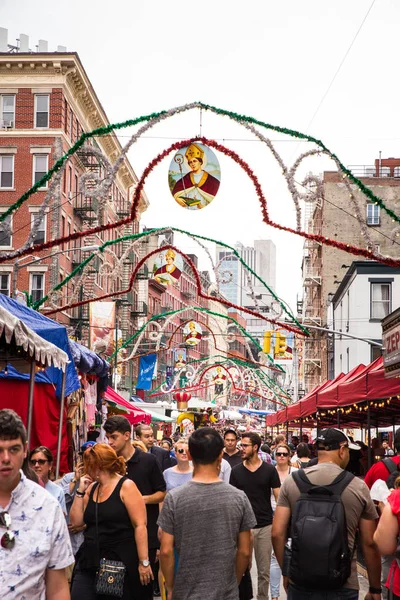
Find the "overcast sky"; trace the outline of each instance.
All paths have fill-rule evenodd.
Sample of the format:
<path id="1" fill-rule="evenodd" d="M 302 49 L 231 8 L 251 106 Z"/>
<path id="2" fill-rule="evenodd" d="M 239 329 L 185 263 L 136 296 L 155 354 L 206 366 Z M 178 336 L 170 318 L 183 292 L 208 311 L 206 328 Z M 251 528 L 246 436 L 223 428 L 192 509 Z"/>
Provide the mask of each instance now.
<path id="1" fill-rule="evenodd" d="M 49 51 L 62 44 L 70 51 L 77 51 L 110 121 L 116 122 L 197 100 L 254 117 L 266 122 L 307 132 L 322 140 L 347 165 L 373 164 L 381 149 L 383 157 L 398 156 L 399 124 L 398 30 L 400 19 L 400 2 L 396 0 L 376 0 L 337 77 L 314 119 L 315 113 L 324 95 L 371 5 L 373 0 L 248 0 L 218 0 L 189 3 L 168 2 L 164 0 L 67 1 L 49 0 L 0 0 L 0 26 L 8 28 L 10 44 L 22 33 L 30 35 L 30 46 L 33 50 L 39 38 L 49 40 Z M 200 211 L 188 211 L 176 205 L 167 186 L 168 157 L 151 175 L 145 189 L 151 205 L 142 223 L 149 226 L 174 225 L 233 244 L 237 241 L 250 244 L 254 239 L 272 239 L 277 247 L 277 292 L 293 306 L 301 287 L 302 241 L 291 235 L 275 231 L 263 224 L 255 192 L 240 168 L 224 156 L 219 156 L 223 173 L 220 191 L 211 205 Z M 253 139 L 250 133 L 229 121 L 206 114 L 203 118 L 202 133 L 236 151 L 247 161 L 262 183 L 272 218 L 293 228 L 295 219 L 292 201 L 283 184 L 281 174 L 265 146 Z M 186 139 L 200 132 L 200 118 L 197 110 L 153 129 L 130 153 L 130 160 L 138 176 L 152 158 L 177 139 Z M 290 164 L 307 147 L 271 133 L 281 156 Z M 306 166 L 318 173 L 334 167 L 321 159 Z M 197 250 L 190 241 L 183 248 L 193 252 Z"/>

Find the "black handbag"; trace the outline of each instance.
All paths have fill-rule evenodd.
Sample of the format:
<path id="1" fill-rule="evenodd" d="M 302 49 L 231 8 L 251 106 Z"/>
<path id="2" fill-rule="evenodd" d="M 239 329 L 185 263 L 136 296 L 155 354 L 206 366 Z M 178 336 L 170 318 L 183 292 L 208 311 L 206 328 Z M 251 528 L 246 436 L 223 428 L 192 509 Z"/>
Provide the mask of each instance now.
<path id="1" fill-rule="evenodd" d="M 124 589 L 124 583 L 126 568 L 123 562 L 102 558 L 99 564 L 99 569 L 96 574 L 95 586 L 96 594 L 100 594 L 122 598 Z M 97 498 L 97 502 L 95 502 L 95 514 L 96 532 L 98 555 L 100 557 L 98 527 L 98 511 L 99 489 L 99 484 L 97 484 L 98 491 Z M 94 492 L 93 494 L 93 501 L 94 499 Z"/>

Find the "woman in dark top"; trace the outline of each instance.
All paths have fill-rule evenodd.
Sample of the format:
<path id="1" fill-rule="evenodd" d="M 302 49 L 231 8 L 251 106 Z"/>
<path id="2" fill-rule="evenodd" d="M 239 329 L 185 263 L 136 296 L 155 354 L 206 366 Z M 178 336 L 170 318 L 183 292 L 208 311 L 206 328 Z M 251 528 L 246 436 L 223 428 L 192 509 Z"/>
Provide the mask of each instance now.
<path id="1" fill-rule="evenodd" d="M 83 456 L 84 468 L 86 474 L 82 477 L 71 508 L 70 517 L 71 523 L 75 528 L 85 524 L 84 541 L 76 557 L 76 565 L 72 583 L 71 600 L 107 600 L 109 596 L 97 595 L 95 589 L 95 581 L 100 559 L 104 558 L 122 561 L 126 567 L 123 600 L 146 600 L 152 598 L 152 573 L 148 560 L 148 551 L 145 504 L 142 496 L 133 482 L 125 477 L 125 462 L 122 457 L 118 457 L 112 448 L 105 444 L 98 444 L 85 451 Z M 98 524 L 96 534 L 96 507 Z"/>

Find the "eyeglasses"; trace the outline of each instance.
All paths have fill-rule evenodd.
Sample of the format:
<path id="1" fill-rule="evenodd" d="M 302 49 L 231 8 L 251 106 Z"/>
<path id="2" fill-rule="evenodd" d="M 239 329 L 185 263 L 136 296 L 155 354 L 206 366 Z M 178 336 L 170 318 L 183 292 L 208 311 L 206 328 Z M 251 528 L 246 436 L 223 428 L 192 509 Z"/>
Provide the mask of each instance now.
<path id="1" fill-rule="evenodd" d="M 281 452 L 277 452 L 276 455 L 278 457 L 288 457 L 289 455 L 289 453 L 285 452 L 287 453 Z"/>
<path id="2" fill-rule="evenodd" d="M 11 527 L 11 518 L 9 512 L 2 512 L 0 515 L 0 525 L 7 528 L 7 531 L 3 535 L 0 540 L 1 546 L 5 549 L 12 549 L 15 544 L 15 536 L 13 532 L 8 529 Z"/>
<path id="3" fill-rule="evenodd" d="M 178 449 L 177 448 L 177 453 L 181 454 L 186 453 L 186 450 L 182 448 Z"/>
<path id="4" fill-rule="evenodd" d="M 31 459 L 30 462 L 31 465 L 36 466 L 34 465 L 39 464 L 41 466 L 43 466 L 49 460 L 45 459 Z"/>

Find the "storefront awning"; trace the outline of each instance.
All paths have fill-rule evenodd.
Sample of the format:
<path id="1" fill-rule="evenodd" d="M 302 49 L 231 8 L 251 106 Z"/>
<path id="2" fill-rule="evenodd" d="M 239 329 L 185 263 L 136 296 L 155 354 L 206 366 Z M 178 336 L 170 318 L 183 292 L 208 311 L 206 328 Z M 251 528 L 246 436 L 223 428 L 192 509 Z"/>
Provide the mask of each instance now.
<path id="1" fill-rule="evenodd" d="M 116 407 L 120 410 L 126 412 L 126 417 L 132 425 L 135 425 L 141 423 L 149 424 L 151 421 L 151 415 L 143 410 L 137 407 L 132 405 L 129 401 L 126 400 L 110 387 L 108 387 L 104 395 L 104 399 L 111 405 Z"/>

